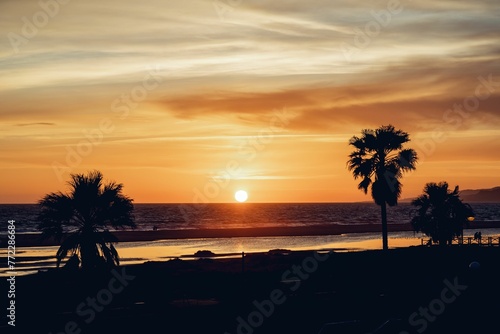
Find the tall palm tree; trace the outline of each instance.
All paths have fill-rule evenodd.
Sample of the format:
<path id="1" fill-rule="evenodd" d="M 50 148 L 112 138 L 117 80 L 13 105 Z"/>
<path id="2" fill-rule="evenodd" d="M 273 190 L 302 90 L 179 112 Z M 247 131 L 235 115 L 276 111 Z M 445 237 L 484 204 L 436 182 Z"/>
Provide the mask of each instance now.
<path id="1" fill-rule="evenodd" d="M 353 136 L 348 143 L 356 148 L 350 155 L 347 164 L 348 170 L 352 172 L 355 179 L 361 178 L 358 189 L 363 190 L 366 194 L 371 186 L 371 194 L 376 204 L 381 207 L 381 214 L 383 245 L 384 250 L 388 250 L 387 221 L 387 212 L 386 203 L 390 206 L 397 205 L 397 201 L 400 196 L 402 185 L 400 181 L 404 173 L 415 169 L 417 161 L 417 153 L 412 149 L 403 149 L 403 144 L 410 141 L 408 133 L 396 129 L 391 125 L 386 125 L 374 130 L 367 129 L 363 130 L 361 137 Z"/>
<path id="2" fill-rule="evenodd" d="M 415 231 L 422 232 L 431 237 L 433 242 L 436 242 L 443 246 L 451 243 L 454 237 L 463 235 L 463 229 L 464 225 L 468 225 L 469 219 L 475 215 L 470 205 L 463 203 L 459 196 L 459 188 L 457 185 L 453 191 L 449 190 L 448 182 L 441 182 L 439 183 L 427 183 L 424 189 L 424 194 L 412 201 L 413 205 L 418 207 L 416 216 L 412 218 L 411 222 Z"/>
<path id="3" fill-rule="evenodd" d="M 98 171 L 94 171 L 87 174 L 72 174 L 69 182 L 70 192 L 65 194 L 61 192 L 47 194 L 39 202 L 41 209 L 39 216 L 39 227 L 42 231 L 42 237 L 53 237 L 62 242 L 56 254 L 57 267 L 66 256 L 71 252 L 71 260 L 80 264 L 83 269 L 93 269 L 105 265 L 112 266 L 119 265 L 119 256 L 113 244 L 118 239 L 108 231 L 107 227 L 122 227 L 127 226 L 136 227 L 132 215 L 133 207 L 132 200 L 126 196 L 122 194 L 123 185 L 112 182 L 103 185 L 103 175 Z"/>

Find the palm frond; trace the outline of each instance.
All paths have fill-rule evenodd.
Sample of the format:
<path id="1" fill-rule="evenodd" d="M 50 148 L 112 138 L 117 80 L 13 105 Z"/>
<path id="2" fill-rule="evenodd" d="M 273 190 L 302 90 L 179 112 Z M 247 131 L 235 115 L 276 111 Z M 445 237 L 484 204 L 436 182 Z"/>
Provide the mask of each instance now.
<path id="1" fill-rule="evenodd" d="M 403 172 L 409 171 L 415 169 L 418 158 L 416 152 L 411 149 L 402 149 L 403 145 L 410 140 L 408 133 L 396 129 L 391 124 L 381 127 L 375 130 L 363 129 L 361 137 L 353 136 L 350 141 L 350 145 L 354 146 L 357 150 L 353 151 L 349 156 L 347 163 L 347 169 L 352 172 L 355 179 L 360 178 L 364 179 L 358 185 L 359 189 L 367 192 L 366 185 L 371 185 L 372 189 L 372 195 L 377 203 L 385 202 L 391 205 L 397 204 L 397 200 L 401 194 L 402 186 L 400 180 L 403 176 Z M 371 179 L 375 174 L 380 182 L 371 180 L 369 184 L 366 178 Z M 374 185 L 377 189 L 373 189 Z"/>
<path id="2" fill-rule="evenodd" d="M 78 234 L 73 234 L 69 236 L 64 240 L 56 253 L 57 265 L 57 267 L 59 267 L 62 260 L 67 257 L 67 253 L 71 251 L 72 255 L 76 254 L 79 248 L 81 241 L 81 236 Z"/>
<path id="3" fill-rule="evenodd" d="M 454 237 L 462 235 L 464 226 L 468 225 L 468 218 L 474 215 L 473 211 L 468 204 L 463 203 L 459 197 L 458 186 L 452 192 L 446 182 L 434 183 L 427 183 L 424 189 L 424 194 L 412 201 L 412 205 L 417 206 L 417 214 L 412 220 L 412 224 L 415 231 L 420 231 L 431 237 L 435 241 L 441 244 L 450 243 Z"/>
<path id="4" fill-rule="evenodd" d="M 100 249 L 102 253 L 105 263 L 109 266 L 117 266 L 119 265 L 119 261 L 118 254 L 116 250 L 112 244 L 108 247 L 109 246 L 105 243 L 99 243 Z"/>
<path id="5" fill-rule="evenodd" d="M 352 172 L 355 179 L 359 177 L 366 178 L 366 177 L 370 178 L 373 174 L 374 173 L 376 168 L 373 159 L 365 159 L 359 160 L 357 159 L 351 162 L 350 162 L 348 167 Z"/>
<path id="6" fill-rule="evenodd" d="M 416 169 L 416 166 L 418 159 L 417 153 L 412 149 L 405 149 L 400 151 L 397 157 L 397 160 L 395 161 L 401 170 L 405 171 L 410 171 Z"/>
<path id="7" fill-rule="evenodd" d="M 85 174 L 72 174 L 69 182 L 70 190 L 69 194 L 57 193 L 52 193 L 45 196 L 39 203 L 41 207 L 41 212 L 39 216 L 39 226 L 44 236 L 55 236 L 59 238 L 63 237 L 64 227 L 73 226 L 78 228 L 64 240 L 56 255 L 59 264 L 71 252 L 80 258 L 79 262 L 82 268 L 94 268 L 104 261 L 118 264 L 118 254 L 112 243 L 117 241 L 116 237 L 107 231 L 102 232 L 107 226 L 120 227 L 128 226 L 135 227 L 132 199 L 122 193 L 123 185 L 113 182 L 104 185 L 102 175 L 98 170 Z"/>
<path id="8" fill-rule="evenodd" d="M 63 225 L 67 226 L 72 224 L 73 211 L 71 198 L 60 192 L 58 193 L 51 193 L 42 198 L 39 202 L 40 210 L 38 217 L 39 224 L 38 227 L 42 232 L 42 237 L 47 238 L 52 236 L 59 240 L 61 240 L 63 232 Z"/>
<path id="9" fill-rule="evenodd" d="M 366 177 L 359 183 L 358 188 L 358 189 L 363 190 L 366 195 L 369 187 L 372 182 L 372 180 L 368 177 Z"/>

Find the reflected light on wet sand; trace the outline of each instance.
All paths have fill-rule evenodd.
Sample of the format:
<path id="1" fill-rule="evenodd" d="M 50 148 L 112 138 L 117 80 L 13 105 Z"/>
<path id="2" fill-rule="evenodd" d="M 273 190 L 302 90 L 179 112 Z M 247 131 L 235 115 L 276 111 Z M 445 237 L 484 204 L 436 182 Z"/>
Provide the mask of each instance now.
<path id="1" fill-rule="evenodd" d="M 247 238 L 249 237 L 228 238 L 173 239 L 148 242 L 124 242 L 116 245 L 122 264 L 137 264 L 149 261 L 167 261 L 172 258 L 181 257 L 192 260 L 194 254 L 200 250 L 209 250 L 218 255 L 232 254 L 237 257 L 241 252 L 252 253 L 266 252 L 272 249 L 286 249 L 294 251 L 311 250 L 359 251 L 364 250 L 375 250 L 381 248 L 381 238 L 371 233 L 366 234 L 331 236 L 269 237 Z M 17 258 L 16 268 L 18 275 L 22 275 L 34 273 L 43 268 L 54 268 L 56 263 L 55 256 L 58 246 L 48 247 L 26 247 L 17 249 Z M 392 237 L 389 244 L 391 248 L 417 246 L 421 244 L 421 237 Z M 8 276 L 8 272 L 3 267 L 0 271 L 0 277 Z M 0 256 L 6 257 L 7 249 L 0 249 Z"/>

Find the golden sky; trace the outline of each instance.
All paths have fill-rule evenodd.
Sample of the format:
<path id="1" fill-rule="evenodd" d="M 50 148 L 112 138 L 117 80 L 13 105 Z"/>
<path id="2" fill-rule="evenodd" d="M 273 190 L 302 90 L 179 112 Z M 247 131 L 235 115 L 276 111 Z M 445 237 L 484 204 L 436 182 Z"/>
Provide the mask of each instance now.
<path id="1" fill-rule="evenodd" d="M 107 179 L 125 183 L 124 192 L 138 202 L 232 202 L 236 189 L 248 190 L 252 202 L 339 202 L 371 200 L 356 188 L 357 183 L 346 169 L 349 138 L 364 129 L 390 124 L 411 134 L 409 146 L 418 151 L 421 158 L 417 170 L 403 178 L 403 198 L 417 196 L 427 182 L 446 181 L 463 189 L 487 188 L 500 185 L 500 7 L 497 0 L 468 1 L 363 1 L 339 0 L 297 1 L 232 0 L 142 1 L 13 0 L 0 2 L 0 203 L 34 203 L 46 193 L 65 189 L 70 174 L 99 169 Z"/>

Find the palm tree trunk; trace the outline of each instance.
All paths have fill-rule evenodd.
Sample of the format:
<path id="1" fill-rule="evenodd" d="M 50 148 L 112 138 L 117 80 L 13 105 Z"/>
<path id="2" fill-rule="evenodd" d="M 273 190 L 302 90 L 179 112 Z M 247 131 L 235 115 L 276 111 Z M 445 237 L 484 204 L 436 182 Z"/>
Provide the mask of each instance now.
<path id="1" fill-rule="evenodd" d="M 381 206 L 381 216 L 382 228 L 383 246 L 383 250 L 388 250 L 388 239 L 387 220 L 387 212 L 386 205 L 385 201 L 384 201 Z"/>

